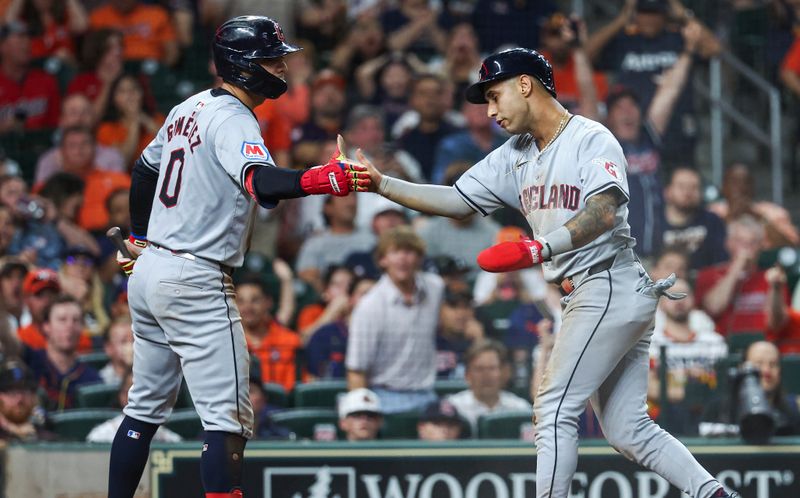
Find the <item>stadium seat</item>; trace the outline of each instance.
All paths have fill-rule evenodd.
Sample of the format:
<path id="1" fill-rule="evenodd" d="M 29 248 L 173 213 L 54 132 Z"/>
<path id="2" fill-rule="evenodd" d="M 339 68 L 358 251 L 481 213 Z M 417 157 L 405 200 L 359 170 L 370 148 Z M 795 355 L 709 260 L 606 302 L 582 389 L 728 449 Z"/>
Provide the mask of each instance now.
<path id="1" fill-rule="evenodd" d="M 794 354 L 786 355 L 781 358 L 781 380 L 783 389 L 788 393 L 796 394 L 800 394 L 800 355 Z"/>
<path id="2" fill-rule="evenodd" d="M 183 380 L 173 409 L 179 410 L 184 409 L 190 409 L 194 410 L 194 405 L 190 393 L 186 384 L 185 380 Z"/>
<path id="3" fill-rule="evenodd" d="M 201 419 L 193 408 L 173 411 L 165 426 L 178 434 L 183 438 L 187 440 L 193 440 L 198 438 L 203 430 Z"/>
<path id="4" fill-rule="evenodd" d="M 480 439 L 522 439 L 522 431 L 524 424 L 528 424 L 532 423 L 533 412 L 530 409 L 525 411 L 518 411 L 484 415 L 478 421 L 478 431 Z"/>
<path id="5" fill-rule="evenodd" d="M 78 386 L 76 394 L 76 404 L 78 408 L 112 408 L 116 405 L 117 397 L 120 387 L 117 385 L 113 385 L 102 383 Z"/>
<path id="6" fill-rule="evenodd" d="M 435 380 L 434 389 L 438 397 L 444 397 L 468 389 L 469 387 L 464 379 L 444 379 L 440 380 Z"/>
<path id="7" fill-rule="evenodd" d="M 337 401 L 338 395 L 347 391 L 346 380 L 327 380 L 295 385 L 293 393 L 295 408 L 322 408 L 335 409 L 337 405 Z"/>
<path id="8" fill-rule="evenodd" d="M 753 342 L 765 340 L 765 336 L 763 332 L 756 331 L 752 332 L 743 332 L 729 335 L 726 339 L 729 347 L 729 353 L 744 353 L 745 349 Z"/>
<path id="9" fill-rule="evenodd" d="M 290 404 L 289 401 L 289 396 L 285 389 L 281 384 L 273 383 L 263 383 L 262 385 L 267 395 L 267 403 L 270 405 L 284 408 L 288 408 Z"/>
<path id="10" fill-rule="evenodd" d="M 404 412 L 402 413 L 388 414 L 384 416 L 384 421 L 381 433 L 383 439 L 417 439 L 417 424 L 419 420 L 419 412 Z"/>
<path id="11" fill-rule="evenodd" d="M 102 369 L 110 360 L 108 356 L 105 352 L 100 351 L 96 352 L 87 353 L 79 355 L 78 360 L 79 361 L 90 366 L 96 370 Z"/>
<path id="12" fill-rule="evenodd" d="M 295 408 L 271 414 L 271 419 L 276 425 L 284 427 L 288 429 L 294 433 L 297 439 L 315 439 L 315 433 L 319 430 L 327 430 L 331 428 L 338 433 L 338 419 L 336 411 L 331 409 L 301 408 Z"/>
<path id="13" fill-rule="evenodd" d="M 96 409 L 75 409 L 52 413 L 50 419 L 54 431 L 62 440 L 79 441 L 84 441 L 89 432 L 96 426 L 120 414 L 120 410 L 108 408 L 98 408 Z"/>

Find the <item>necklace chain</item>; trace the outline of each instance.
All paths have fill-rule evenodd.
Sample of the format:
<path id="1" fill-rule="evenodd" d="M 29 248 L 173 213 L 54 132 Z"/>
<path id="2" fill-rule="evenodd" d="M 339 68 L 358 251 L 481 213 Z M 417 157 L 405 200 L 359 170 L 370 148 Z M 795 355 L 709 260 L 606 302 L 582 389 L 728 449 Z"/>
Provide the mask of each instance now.
<path id="1" fill-rule="evenodd" d="M 547 143 L 538 153 L 536 157 L 538 161 L 541 156 L 549 147 L 555 140 L 560 134 L 563 130 L 565 126 L 570 115 L 569 111 L 565 109 L 564 113 L 557 129 L 553 135 Z"/>

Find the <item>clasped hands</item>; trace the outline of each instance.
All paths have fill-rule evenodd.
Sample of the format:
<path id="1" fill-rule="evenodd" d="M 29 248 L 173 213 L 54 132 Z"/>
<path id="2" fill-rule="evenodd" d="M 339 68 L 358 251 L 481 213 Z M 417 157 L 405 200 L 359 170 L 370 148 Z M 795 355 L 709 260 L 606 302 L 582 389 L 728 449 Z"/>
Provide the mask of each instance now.
<path id="1" fill-rule="evenodd" d="M 352 192 L 370 191 L 371 181 L 367 166 L 347 158 L 345 154 L 345 148 L 343 139 L 340 134 L 337 139 L 337 149 L 326 164 L 313 167 L 303 172 L 301 179 L 301 188 L 307 194 L 328 194 L 336 196 L 345 196 Z"/>

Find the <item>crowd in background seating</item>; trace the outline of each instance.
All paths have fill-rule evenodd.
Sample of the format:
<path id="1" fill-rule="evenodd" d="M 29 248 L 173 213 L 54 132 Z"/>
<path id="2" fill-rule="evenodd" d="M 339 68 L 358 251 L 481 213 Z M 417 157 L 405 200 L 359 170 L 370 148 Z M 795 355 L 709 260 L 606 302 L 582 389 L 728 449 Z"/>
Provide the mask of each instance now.
<path id="1" fill-rule="evenodd" d="M 358 147 L 388 174 L 416 182 L 454 183 L 470 166 L 509 137 L 486 116 L 486 106 L 465 103 L 462 91 L 476 79 L 483 56 L 509 46 L 539 48 L 552 61 L 559 100 L 571 111 L 604 122 L 621 143 L 628 161 L 629 217 L 637 252 L 656 280 L 675 272 L 686 299 L 660 303 L 651 344 L 650 415 L 679 435 L 735 435 L 736 416 L 726 370 L 745 361 L 757 366 L 782 434 L 800 434 L 800 273 L 798 263 L 778 259 L 782 247 L 798 252 L 800 235 L 789 210 L 756 196 L 763 166 L 737 161 L 727 166 L 719 197 L 708 199 L 707 165 L 697 163 L 694 151 L 703 133 L 691 79 L 708 58 L 728 49 L 785 90 L 787 109 L 800 88 L 800 1 L 740 2 L 714 10 L 697 1 L 624 0 L 613 19 L 581 19 L 570 15 L 568 2 L 492 0 L 285 0 L 268 2 L 204 0 L 6 0 L 0 10 L 0 438 L 25 441 L 64 438 L 57 422 L 64 414 L 95 410 L 89 441 L 106 441 L 115 432 L 131 381 L 134 336 L 127 307 L 126 280 L 115 263 L 115 249 L 104 234 L 111 225 L 129 231 L 128 194 L 131 166 L 159 130 L 171 107 L 190 94 L 218 84 L 208 45 L 216 26 L 233 15 L 254 14 L 274 16 L 304 50 L 288 58 L 288 93 L 255 109 L 266 145 L 278 167 L 303 168 L 327 161 L 342 133 L 351 158 Z M 257 416 L 256 438 L 367 439 L 399 437 L 439 440 L 491 436 L 493 415 L 521 421 L 509 437 L 532 440 L 531 408 L 561 321 L 558 289 L 546 283 L 537 268 L 499 275 L 480 272 L 474 257 L 491 244 L 529 234 L 528 222 L 511 210 L 459 220 L 419 215 L 372 193 L 338 197 L 293 199 L 259 211 L 246 265 L 236 272 L 237 302 L 251 356 L 251 395 Z M 156 435 L 167 442 L 196 437 L 201 425 L 188 415 Z M 585 436 L 602 436 L 590 405 L 579 422 Z M 183 390 L 175 414 L 191 411 L 191 398 Z"/>

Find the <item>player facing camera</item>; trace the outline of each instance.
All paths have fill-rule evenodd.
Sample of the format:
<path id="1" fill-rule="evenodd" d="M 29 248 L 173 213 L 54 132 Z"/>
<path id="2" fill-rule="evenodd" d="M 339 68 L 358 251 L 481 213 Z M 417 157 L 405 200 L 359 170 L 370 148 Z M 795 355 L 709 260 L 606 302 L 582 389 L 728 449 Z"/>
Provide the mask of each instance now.
<path id="1" fill-rule="evenodd" d="M 746 362 L 738 367 L 730 369 L 728 373 L 730 382 L 731 398 L 734 402 L 735 415 L 732 419 L 738 422 L 741 437 L 750 444 L 766 444 L 773 433 L 775 428 L 775 420 L 765 392 L 760 381 L 760 370 L 752 364 Z"/>

